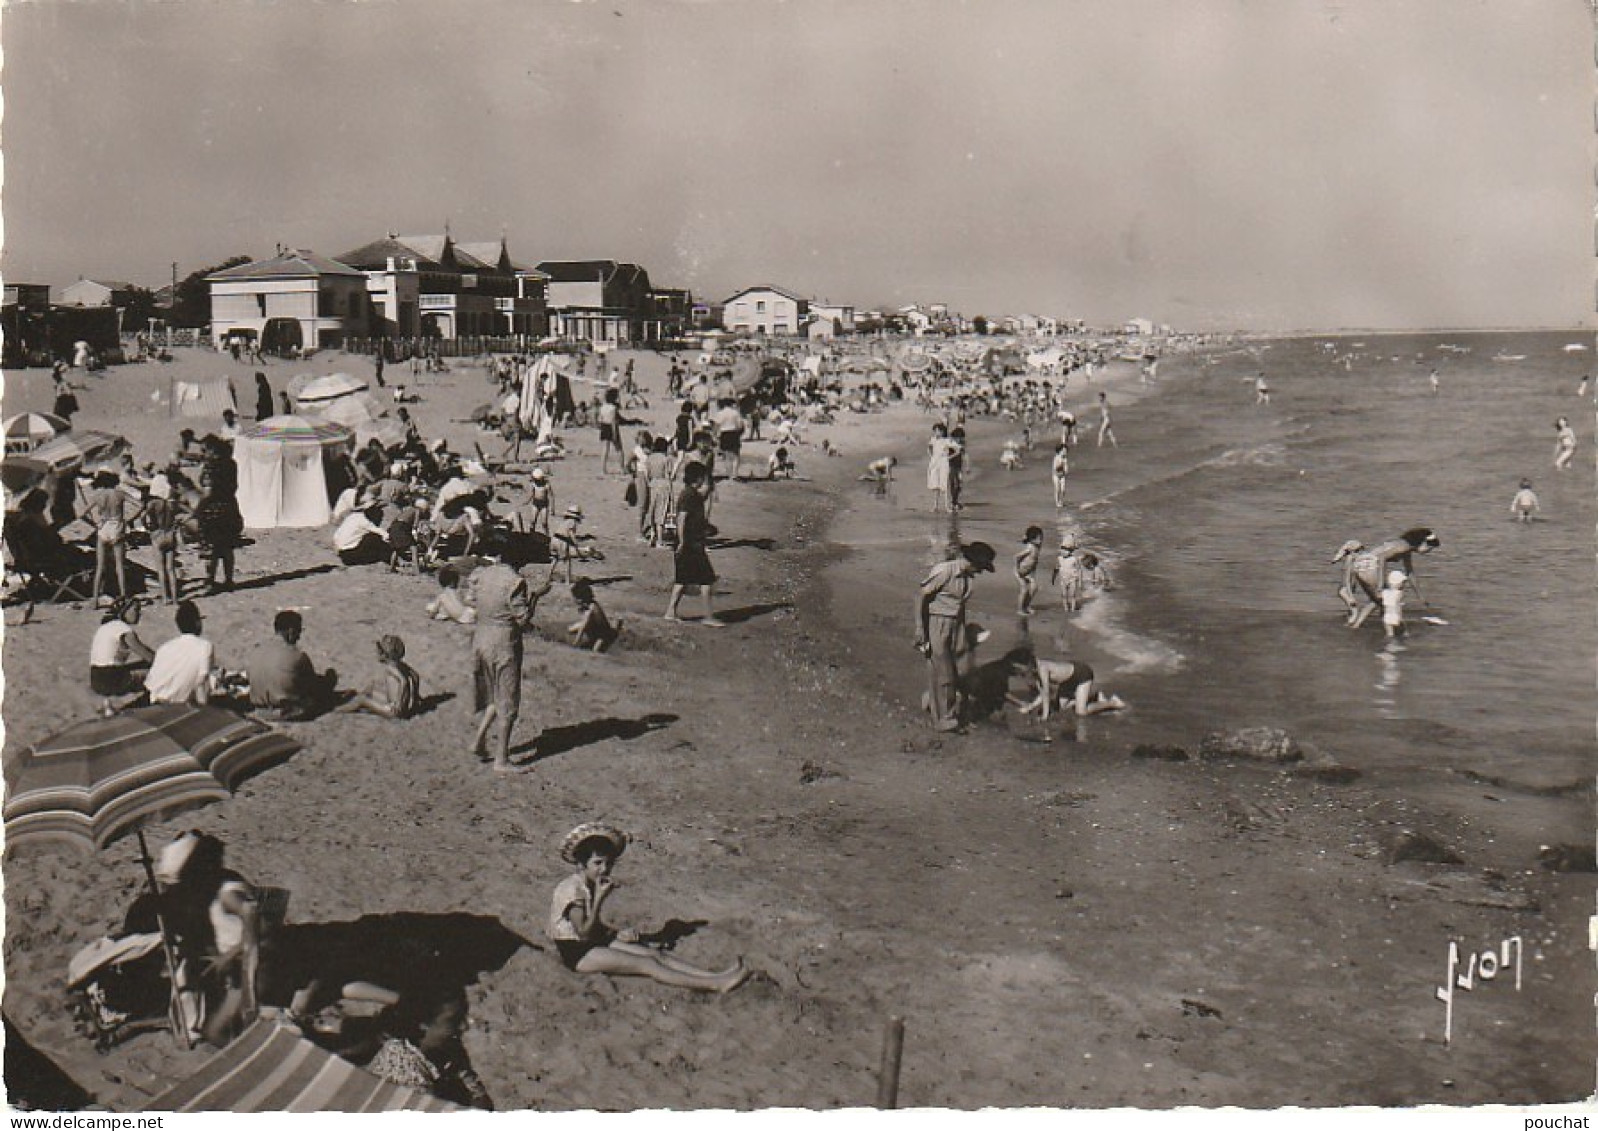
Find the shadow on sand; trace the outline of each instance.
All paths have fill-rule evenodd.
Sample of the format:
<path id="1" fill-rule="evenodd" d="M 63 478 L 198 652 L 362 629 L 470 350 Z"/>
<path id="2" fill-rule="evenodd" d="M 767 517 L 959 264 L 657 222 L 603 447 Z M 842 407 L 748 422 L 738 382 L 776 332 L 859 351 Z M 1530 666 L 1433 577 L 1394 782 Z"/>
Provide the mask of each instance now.
<path id="1" fill-rule="evenodd" d="M 633 719 L 607 717 L 567 726 L 549 728 L 532 741 L 518 745 L 511 753 L 530 755 L 515 764 L 523 766 L 575 750 L 584 746 L 610 739 L 629 741 L 665 727 L 679 719 L 676 714 L 656 713 Z"/>

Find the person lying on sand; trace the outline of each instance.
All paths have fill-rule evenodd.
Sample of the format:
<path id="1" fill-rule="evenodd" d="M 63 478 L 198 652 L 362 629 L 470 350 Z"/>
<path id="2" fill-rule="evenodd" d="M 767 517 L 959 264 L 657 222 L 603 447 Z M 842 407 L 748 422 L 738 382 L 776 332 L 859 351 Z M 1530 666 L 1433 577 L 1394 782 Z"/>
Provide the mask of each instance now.
<path id="1" fill-rule="evenodd" d="M 394 635 L 385 635 L 376 642 L 376 649 L 383 668 L 383 678 L 335 709 L 340 712 L 349 713 L 365 711 L 385 718 L 402 720 L 410 718 L 415 712 L 419 696 L 419 677 L 415 670 L 404 662 L 405 646 L 402 639 Z"/>
<path id="2" fill-rule="evenodd" d="M 1022 710 L 1023 715 L 1039 710 L 1041 720 L 1047 721 L 1054 706 L 1074 710 L 1076 715 L 1083 717 L 1127 707 L 1119 697 L 1096 690 L 1093 669 L 1085 663 L 1067 660 L 1054 660 L 1038 657 L 1031 662 L 1022 657 L 1014 662 L 1017 674 L 1034 674 L 1038 685 L 1038 695 L 1030 701 L 1022 701 L 1012 696 L 1008 699 Z"/>
<path id="3" fill-rule="evenodd" d="M 613 644 L 621 630 L 623 622 L 618 621 L 613 625 L 597 602 L 591 581 L 583 577 L 571 585 L 571 593 L 578 606 L 579 618 L 567 628 L 568 637 L 574 646 L 598 652 L 604 652 Z"/>
<path id="4" fill-rule="evenodd" d="M 584 823 L 567 834 L 560 851 L 561 858 L 577 868 L 554 888 L 547 931 L 566 967 L 576 972 L 647 977 L 662 984 L 708 992 L 728 993 L 742 985 L 751 976 L 741 959 L 722 971 L 707 971 L 666 952 L 641 943 L 636 930 L 614 930 L 602 920 L 603 906 L 619 885 L 611 879 L 612 868 L 630 841 L 626 833 L 604 824 Z"/>

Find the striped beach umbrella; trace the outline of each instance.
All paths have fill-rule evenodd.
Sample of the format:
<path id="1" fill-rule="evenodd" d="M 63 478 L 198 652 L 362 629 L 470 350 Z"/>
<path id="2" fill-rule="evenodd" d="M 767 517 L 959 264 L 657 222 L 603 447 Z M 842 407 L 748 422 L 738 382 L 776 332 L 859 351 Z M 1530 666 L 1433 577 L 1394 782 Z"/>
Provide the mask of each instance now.
<path id="1" fill-rule="evenodd" d="M 300 748 L 300 743 L 258 722 L 219 708 L 161 703 L 79 723 L 26 749 L 6 771 L 7 793 L 2 816 L 9 845 L 50 840 L 83 843 L 100 849 L 125 832 L 140 830 L 144 824 L 225 799 L 243 778 L 282 761 Z"/>
<path id="2" fill-rule="evenodd" d="M 284 444 L 324 447 L 334 447 L 351 441 L 350 430 L 334 422 L 293 415 L 280 415 L 256 422 L 242 429 L 240 436 L 248 440 L 264 440 Z"/>
<path id="3" fill-rule="evenodd" d="M 69 421 L 53 414 L 29 412 L 9 417 L 0 428 L 4 435 L 6 454 L 27 453 L 60 434 L 70 431 L 71 425 Z"/>
<path id="4" fill-rule="evenodd" d="M 156 1112 L 382 1112 L 404 1110 L 442 1112 L 463 1110 L 458 1106 L 406 1086 L 390 1083 L 318 1047 L 288 1027 L 269 1020 L 258 1020 L 190 1077 L 154 1099 L 145 1110 Z"/>

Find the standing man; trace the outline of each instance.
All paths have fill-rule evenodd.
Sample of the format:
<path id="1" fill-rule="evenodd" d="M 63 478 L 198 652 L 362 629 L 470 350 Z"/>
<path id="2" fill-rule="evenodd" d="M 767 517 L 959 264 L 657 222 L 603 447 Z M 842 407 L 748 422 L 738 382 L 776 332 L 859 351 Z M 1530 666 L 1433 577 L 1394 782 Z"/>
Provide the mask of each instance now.
<path id="1" fill-rule="evenodd" d="M 486 745 L 489 728 L 497 719 L 500 725 L 499 741 L 492 759 L 495 773 L 516 773 L 509 759 L 510 738 L 519 713 L 523 654 L 522 632 L 531 621 L 535 598 L 530 595 L 525 579 L 508 565 L 497 561 L 475 570 L 472 580 L 478 617 L 473 634 L 474 709 L 481 714 L 471 752 L 481 760 L 489 760 Z"/>
<path id="2" fill-rule="evenodd" d="M 742 479 L 742 468 L 741 445 L 746 422 L 734 398 L 723 398 L 714 417 L 718 438 L 718 453 L 723 462 L 731 461 L 732 465 L 731 476 L 735 479 Z"/>
<path id="3" fill-rule="evenodd" d="M 1112 429 L 1110 405 L 1107 392 L 1101 390 L 1098 394 L 1098 400 L 1101 416 L 1097 436 L 1097 446 L 1102 447 L 1107 437 L 1114 448 L 1119 446 Z"/>
<path id="4" fill-rule="evenodd" d="M 943 732 L 963 732 L 959 683 L 959 658 L 967 647 L 965 612 L 973 574 L 994 571 L 995 552 L 991 545 L 979 541 L 962 545 L 955 558 L 934 565 L 920 587 L 916 607 L 916 648 L 930 660 L 930 691 L 926 702 L 931 712 L 936 730 Z"/>
<path id="5" fill-rule="evenodd" d="M 379 387 L 385 387 L 383 376 L 385 364 L 384 349 L 383 343 L 379 342 L 375 354 L 375 378 Z"/>

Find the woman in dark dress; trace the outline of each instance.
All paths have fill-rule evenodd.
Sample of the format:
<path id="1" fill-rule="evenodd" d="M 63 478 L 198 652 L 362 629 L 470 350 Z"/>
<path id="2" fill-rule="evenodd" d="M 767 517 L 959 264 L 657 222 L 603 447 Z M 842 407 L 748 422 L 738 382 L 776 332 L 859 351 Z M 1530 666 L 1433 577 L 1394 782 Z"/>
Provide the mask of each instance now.
<path id="1" fill-rule="evenodd" d="M 274 404 L 272 391 L 264 373 L 258 372 L 255 374 L 256 388 L 256 418 L 261 421 L 274 415 Z"/>
<path id="2" fill-rule="evenodd" d="M 709 560 L 706 543 L 710 533 L 705 503 L 710 491 L 710 473 L 702 463 L 689 463 L 684 470 L 684 485 L 677 502 L 678 543 L 674 556 L 674 582 L 664 619 L 678 621 L 678 607 L 686 588 L 691 585 L 700 587 L 704 600 L 704 614 L 698 623 L 719 628 L 725 623 L 717 618 L 713 606 L 713 593 L 716 576 Z"/>

